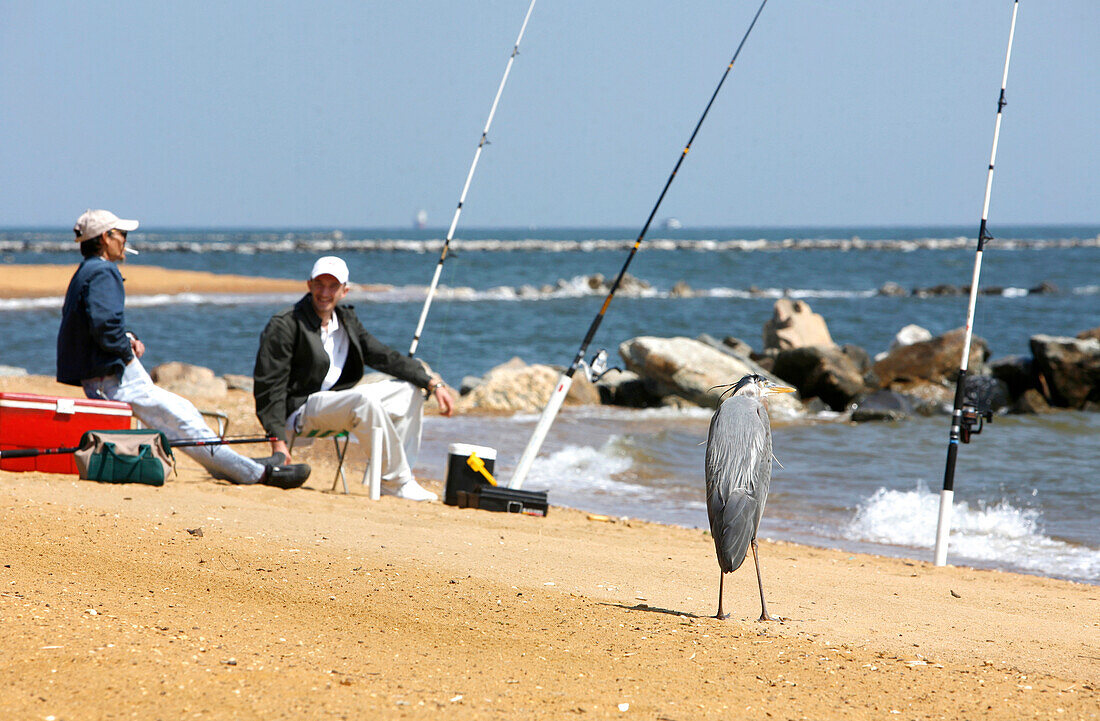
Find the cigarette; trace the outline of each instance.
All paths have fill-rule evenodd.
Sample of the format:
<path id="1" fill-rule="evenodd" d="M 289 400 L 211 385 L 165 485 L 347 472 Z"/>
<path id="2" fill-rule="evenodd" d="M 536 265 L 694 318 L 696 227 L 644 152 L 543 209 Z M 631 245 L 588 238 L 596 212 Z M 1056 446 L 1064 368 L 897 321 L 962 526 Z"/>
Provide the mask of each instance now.
<path id="1" fill-rule="evenodd" d="M 127 246 L 124 249 L 126 253 L 136 255 L 140 254 L 139 251 L 131 247 Z"/>

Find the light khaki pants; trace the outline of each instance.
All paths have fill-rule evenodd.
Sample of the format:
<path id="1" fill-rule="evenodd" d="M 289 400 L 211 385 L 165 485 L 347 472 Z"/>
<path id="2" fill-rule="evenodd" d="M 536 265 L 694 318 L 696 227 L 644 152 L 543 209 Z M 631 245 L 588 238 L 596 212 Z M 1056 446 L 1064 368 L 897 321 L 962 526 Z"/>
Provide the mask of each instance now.
<path id="1" fill-rule="evenodd" d="M 416 461 L 420 445 L 424 398 L 420 390 L 408 382 L 389 379 L 340 391 L 321 391 L 310 395 L 296 418 L 292 415 L 288 431 L 297 435 L 296 442 L 300 443 L 308 438 L 327 437 L 346 430 L 358 443 L 364 454 L 370 446 L 371 430 L 377 427 L 383 430 L 382 455 L 382 481 L 391 488 L 413 479 L 412 466 Z"/>

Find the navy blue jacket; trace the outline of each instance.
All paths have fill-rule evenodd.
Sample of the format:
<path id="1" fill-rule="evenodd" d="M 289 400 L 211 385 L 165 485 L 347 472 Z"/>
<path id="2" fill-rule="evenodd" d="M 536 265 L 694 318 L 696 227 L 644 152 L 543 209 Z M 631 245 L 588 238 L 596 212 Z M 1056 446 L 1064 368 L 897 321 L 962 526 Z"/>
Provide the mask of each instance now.
<path id="1" fill-rule="evenodd" d="M 85 258 L 70 281 L 62 310 L 62 318 L 57 340 L 57 381 L 71 385 L 80 385 L 83 380 L 121 372 L 133 357 L 130 341 L 126 334 L 124 315 L 125 294 L 122 277 L 115 263 L 98 257 Z"/>

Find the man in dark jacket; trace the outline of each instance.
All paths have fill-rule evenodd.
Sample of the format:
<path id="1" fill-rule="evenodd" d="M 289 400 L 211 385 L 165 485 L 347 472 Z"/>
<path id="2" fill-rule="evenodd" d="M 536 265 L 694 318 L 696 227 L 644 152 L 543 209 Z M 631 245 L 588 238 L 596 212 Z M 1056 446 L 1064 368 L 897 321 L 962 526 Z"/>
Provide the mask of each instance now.
<path id="1" fill-rule="evenodd" d="M 454 397 L 440 378 L 429 375 L 420 363 L 383 344 L 366 331 L 351 306 L 338 304 L 347 295 L 349 272 L 343 259 L 327 255 L 314 263 L 307 286 L 309 292 L 291 308 L 274 315 L 262 333 L 254 371 L 254 390 L 257 414 L 266 432 L 280 440 L 273 443 L 273 453 L 290 456 L 287 441 L 293 437 L 310 437 L 348 430 L 366 449 L 374 427 L 383 429 L 382 463 L 383 491 L 410 500 L 437 500 L 437 495 L 420 487 L 410 470 L 419 449 L 424 392 L 435 397 L 446 417 L 453 412 Z M 375 383 L 357 385 L 364 375 L 364 365 L 395 377 Z"/>
<path id="2" fill-rule="evenodd" d="M 125 262 L 127 233 L 138 228 L 138 221 L 121 219 L 107 210 L 89 210 L 79 217 L 74 229 L 84 259 L 71 280 L 65 298 L 57 343 L 57 381 L 82 387 L 89 398 L 103 398 L 129 403 L 135 416 L 147 427 L 159 429 L 174 440 L 216 440 L 199 412 L 189 401 L 154 384 L 140 362 L 145 349 L 144 344 L 126 328 L 124 312 L 125 294 L 122 277 L 116 263 Z M 223 445 L 189 447 L 181 449 L 217 477 L 243 484 L 261 483 L 287 488 L 299 487 L 309 476 L 309 466 L 266 465 L 240 455 Z"/>

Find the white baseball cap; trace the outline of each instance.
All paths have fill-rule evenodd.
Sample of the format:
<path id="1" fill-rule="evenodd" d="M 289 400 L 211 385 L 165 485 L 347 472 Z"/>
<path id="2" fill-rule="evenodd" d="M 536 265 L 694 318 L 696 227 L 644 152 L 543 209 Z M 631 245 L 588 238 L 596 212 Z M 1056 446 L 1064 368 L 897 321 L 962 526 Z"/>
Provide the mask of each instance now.
<path id="1" fill-rule="evenodd" d="M 99 236 L 113 229 L 128 232 L 136 230 L 140 224 L 137 220 L 121 219 L 110 211 L 101 209 L 93 210 L 89 209 L 80 216 L 74 226 L 74 231 L 76 235 L 76 242 L 82 242 Z"/>
<path id="2" fill-rule="evenodd" d="M 341 258 L 334 256 L 325 256 L 318 259 L 313 266 L 310 275 L 311 280 L 323 275 L 332 275 L 342 284 L 347 284 L 349 277 L 349 271 L 347 265 Z"/>

